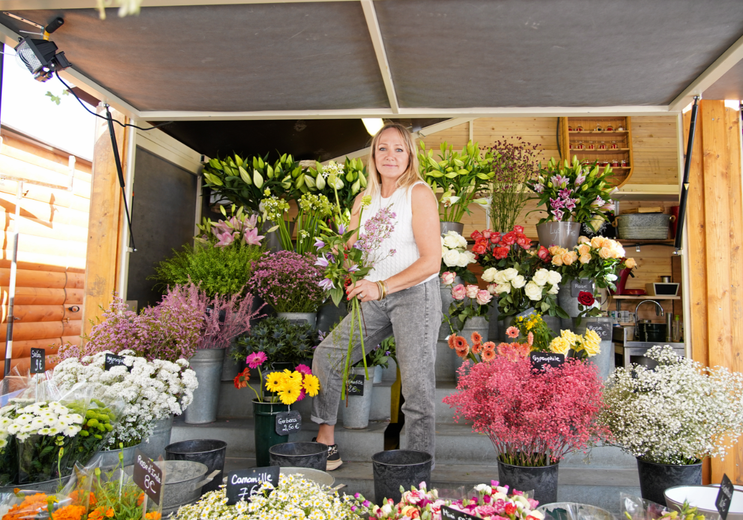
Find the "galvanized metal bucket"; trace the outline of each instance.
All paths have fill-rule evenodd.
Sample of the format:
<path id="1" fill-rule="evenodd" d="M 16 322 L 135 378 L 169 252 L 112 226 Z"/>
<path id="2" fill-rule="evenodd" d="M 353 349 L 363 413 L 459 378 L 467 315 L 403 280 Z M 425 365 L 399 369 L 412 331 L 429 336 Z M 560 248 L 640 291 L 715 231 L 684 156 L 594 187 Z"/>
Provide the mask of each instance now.
<path id="1" fill-rule="evenodd" d="M 196 373 L 198 387 L 193 393 L 193 401 L 185 411 L 184 416 L 186 424 L 201 424 L 210 423 L 216 420 L 223 359 L 225 353 L 224 349 L 198 349 L 190 359 L 191 367 Z"/>

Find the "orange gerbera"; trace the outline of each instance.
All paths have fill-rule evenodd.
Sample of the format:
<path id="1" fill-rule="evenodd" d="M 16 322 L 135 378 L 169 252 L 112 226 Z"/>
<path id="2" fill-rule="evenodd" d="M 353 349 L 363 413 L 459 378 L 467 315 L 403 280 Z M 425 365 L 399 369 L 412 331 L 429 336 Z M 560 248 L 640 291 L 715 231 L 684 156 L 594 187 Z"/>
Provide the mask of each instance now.
<path id="1" fill-rule="evenodd" d="M 463 347 L 460 348 L 459 346 L 455 349 L 457 356 L 461 358 L 466 358 L 469 352 L 469 347 L 465 342 Z"/>
<path id="2" fill-rule="evenodd" d="M 473 344 L 482 342 L 482 336 L 477 331 L 473 331 L 471 335 L 471 340 Z"/>
<path id="3" fill-rule="evenodd" d="M 246 368 L 234 378 L 234 384 L 235 388 L 239 389 L 244 388 L 248 386 L 248 382 L 250 378 L 250 367 Z"/>
<path id="4" fill-rule="evenodd" d="M 454 334 L 450 334 L 448 341 L 449 348 L 457 350 L 457 349 L 461 349 L 468 346 L 467 341 L 461 336 Z"/>
<path id="5" fill-rule="evenodd" d="M 479 354 L 482 352 L 483 348 L 483 347 L 482 343 L 478 342 L 475 342 L 472 347 L 472 352 L 475 354 Z"/>
<path id="6" fill-rule="evenodd" d="M 483 362 L 488 362 L 492 361 L 495 357 L 496 355 L 494 350 L 490 350 L 486 349 L 487 350 L 483 350 L 481 357 Z"/>

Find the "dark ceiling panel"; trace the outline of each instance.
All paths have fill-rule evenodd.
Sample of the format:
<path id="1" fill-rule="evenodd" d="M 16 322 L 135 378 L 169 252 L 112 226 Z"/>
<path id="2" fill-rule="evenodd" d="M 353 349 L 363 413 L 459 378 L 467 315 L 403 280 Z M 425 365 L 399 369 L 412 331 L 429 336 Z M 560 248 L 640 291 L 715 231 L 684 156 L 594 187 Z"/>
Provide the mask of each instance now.
<path id="1" fill-rule="evenodd" d="M 736 0 L 705 2 L 697 0 L 656 0 L 649 2 L 630 0 L 556 0 L 548 1 L 500 0 L 496 2 L 473 0 L 408 0 L 404 1 L 380 1 L 375 4 L 400 103 L 404 107 L 513 107 L 655 105 L 668 104 L 718 57 L 743 34 L 743 2 Z"/>
<path id="2" fill-rule="evenodd" d="M 95 10 L 25 11 L 19 13 L 24 17 L 43 24 L 61 15 L 66 21 L 52 38 L 78 71 L 107 88 L 139 110 L 239 111 L 385 108 L 389 106 L 360 4 L 353 2 L 320 2 L 269 4 L 142 8 L 140 15 L 120 18 L 110 9 L 106 20 L 101 20 Z M 19 27 L 15 20 L 2 15 L 0 22 L 17 31 Z"/>

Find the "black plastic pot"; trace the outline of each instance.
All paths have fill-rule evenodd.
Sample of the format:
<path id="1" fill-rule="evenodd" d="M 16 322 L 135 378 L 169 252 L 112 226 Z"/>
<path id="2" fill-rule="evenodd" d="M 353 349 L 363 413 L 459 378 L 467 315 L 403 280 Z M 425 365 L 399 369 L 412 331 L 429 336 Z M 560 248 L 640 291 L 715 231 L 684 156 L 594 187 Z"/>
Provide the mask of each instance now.
<path id="1" fill-rule="evenodd" d="M 220 471 L 211 481 L 203 486 L 201 492 L 203 494 L 210 491 L 218 490 L 222 483 L 226 452 L 227 443 L 219 440 L 203 439 L 176 442 L 165 447 L 166 460 L 181 460 L 199 462 L 207 466 L 207 475 L 216 470 Z"/>
<path id="2" fill-rule="evenodd" d="M 431 481 L 431 468 L 433 459 L 431 455 L 422 451 L 410 450 L 391 450 L 376 453 L 372 457 L 376 504 L 383 504 L 385 498 L 392 498 L 396 504 L 401 498 L 400 485 L 407 491 L 413 486 L 418 487 L 422 481 L 429 485 Z"/>
<path id="3" fill-rule="evenodd" d="M 533 490 L 534 494 L 533 498 L 539 501 L 540 506 L 548 503 L 557 502 L 558 475 L 559 463 L 546 466 L 529 467 L 525 466 L 516 466 L 504 463 L 498 460 L 498 477 L 499 485 L 503 486 L 508 485 L 510 490 L 527 491 Z"/>
<path id="4" fill-rule="evenodd" d="M 270 466 L 291 467 L 302 467 L 315 469 L 325 471 L 327 462 L 327 445 L 315 442 L 289 442 L 271 446 L 269 449 Z"/>
<path id="5" fill-rule="evenodd" d="M 684 485 L 701 485 L 702 481 L 702 463 L 687 465 L 677 465 L 661 464 L 644 461 L 637 458 L 638 471 L 642 498 L 661 504 L 666 504 L 664 492 L 667 488 Z"/>

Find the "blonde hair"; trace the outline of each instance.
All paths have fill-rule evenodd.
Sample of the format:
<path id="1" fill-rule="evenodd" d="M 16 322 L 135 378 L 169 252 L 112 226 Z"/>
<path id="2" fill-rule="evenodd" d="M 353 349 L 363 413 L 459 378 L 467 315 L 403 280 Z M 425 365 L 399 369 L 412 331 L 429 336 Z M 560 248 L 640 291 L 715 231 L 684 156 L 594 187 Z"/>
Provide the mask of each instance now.
<path id="1" fill-rule="evenodd" d="M 411 186 L 418 181 L 425 181 L 420 173 L 415 139 L 407 128 L 399 123 L 395 122 L 387 122 L 377 133 L 372 140 L 370 153 L 368 161 L 368 167 L 369 173 L 366 194 L 372 196 L 381 191 L 381 181 L 378 173 L 376 170 L 376 150 L 380 137 L 385 130 L 390 129 L 395 129 L 399 134 L 408 150 L 409 156 L 408 164 L 405 170 L 398 180 L 396 185 L 406 188 Z"/>

